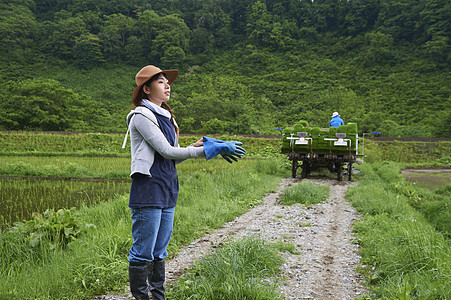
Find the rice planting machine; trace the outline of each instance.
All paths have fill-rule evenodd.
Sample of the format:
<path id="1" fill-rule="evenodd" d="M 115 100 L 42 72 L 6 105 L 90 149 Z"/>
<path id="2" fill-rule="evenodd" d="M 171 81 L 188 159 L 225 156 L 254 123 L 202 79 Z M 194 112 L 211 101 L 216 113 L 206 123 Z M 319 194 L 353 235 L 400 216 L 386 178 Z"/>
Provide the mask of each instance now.
<path id="1" fill-rule="evenodd" d="M 357 158 L 358 144 L 357 123 L 349 123 L 336 128 L 330 128 L 308 127 L 305 121 L 301 121 L 293 127 L 289 127 L 282 130 L 282 142 L 281 153 L 286 154 L 288 159 L 292 162 L 292 177 L 296 179 L 298 167 L 302 168 L 301 178 L 305 178 L 309 177 L 311 171 L 315 171 L 321 169 L 328 169 L 331 173 L 336 173 L 338 181 L 342 181 L 345 173 L 351 181 L 353 165 Z"/>

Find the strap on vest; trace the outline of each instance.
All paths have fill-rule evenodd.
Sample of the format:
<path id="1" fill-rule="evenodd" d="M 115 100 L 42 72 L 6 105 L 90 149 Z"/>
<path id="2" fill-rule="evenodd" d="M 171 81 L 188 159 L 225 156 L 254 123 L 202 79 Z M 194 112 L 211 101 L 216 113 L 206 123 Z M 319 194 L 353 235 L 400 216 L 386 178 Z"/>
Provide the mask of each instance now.
<path id="1" fill-rule="evenodd" d="M 126 145 L 129 132 L 130 132 L 130 128 L 128 127 L 125 137 L 123 142 L 122 147 L 124 149 Z"/>
<path id="2" fill-rule="evenodd" d="M 130 117 L 130 122 L 128 122 L 128 127 L 123 143 L 122 148 L 124 149 L 126 145 L 129 132 L 130 132 L 130 125 L 132 121 L 132 119 L 136 113 L 140 113 L 141 114 L 147 118 L 152 122 L 158 127 L 161 129 L 152 110 L 148 109 L 149 111 L 148 113 L 145 109 L 143 112 L 142 108 L 139 112 L 135 112 L 131 118 Z M 176 144 L 178 143 L 176 139 Z M 149 113 L 150 111 L 150 115 Z"/>

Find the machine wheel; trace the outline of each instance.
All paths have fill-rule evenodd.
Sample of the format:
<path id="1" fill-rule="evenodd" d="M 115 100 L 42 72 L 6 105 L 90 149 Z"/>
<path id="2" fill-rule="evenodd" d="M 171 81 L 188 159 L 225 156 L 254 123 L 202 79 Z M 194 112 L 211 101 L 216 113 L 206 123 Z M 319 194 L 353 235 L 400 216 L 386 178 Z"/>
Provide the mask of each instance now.
<path id="1" fill-rule="evenodd" d="M 310 163 L 307 161 L 303 161 L 302 168 L 301 178 L 308 178 L 310 173 Z"/>
<path id="2" fill-rule="evenodd" d="M 343 164 L 341 163 L 337 163 L 336 165 L 337 179 L 338 181 L 342 181 L 343 179 Z"/>
<path id="3" fill-rule="evenodd" d="M 348 173 L 348 181 L 351 181 L 352 177 L 352 171 L 353 165 L 352 163 L 348 163 L 348 167 L 347 165 L 348 169 L 347 171 Z"/>
<path id="4" fill-rule="evenodd" d="M 298 162 L 297 160 L 293 160 L 292 163 L 292 178 L 296 178 L 296 174 L 298 166 Z"/>

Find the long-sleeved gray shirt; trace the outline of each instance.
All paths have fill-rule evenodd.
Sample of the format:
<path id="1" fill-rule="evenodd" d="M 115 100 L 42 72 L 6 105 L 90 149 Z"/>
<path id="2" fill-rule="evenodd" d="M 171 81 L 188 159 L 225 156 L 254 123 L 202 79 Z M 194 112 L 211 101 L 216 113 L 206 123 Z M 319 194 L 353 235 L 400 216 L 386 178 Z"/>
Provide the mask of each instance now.
<path id="1" fill-rule="evenodd" d="M 155 151 L 165 158 L 177 160 L 177 163 L 189 158 L 205 157 L 204 151 L 203 147 L 194 147 L 190 146 L 182 149 L 178 144 L 178 137 L 176 141 L 176 146 L 171 146 L 162 132 L 159 127 L 155 116 L 151 110 L 145 107 L 139 106 L 127 115 L 127 123 L 131 141 L 131 176 L 135 173 L 140 173 L 151 176 L 150 169 L 154 161 Z"/>

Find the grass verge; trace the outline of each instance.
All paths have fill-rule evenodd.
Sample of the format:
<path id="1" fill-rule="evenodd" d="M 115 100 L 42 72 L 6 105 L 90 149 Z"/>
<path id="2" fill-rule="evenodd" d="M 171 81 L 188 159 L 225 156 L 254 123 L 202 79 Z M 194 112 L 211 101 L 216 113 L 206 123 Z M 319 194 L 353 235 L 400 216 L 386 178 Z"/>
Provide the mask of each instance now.
<path id="1" fill-rule="evenodd" d="M 360 166 L 363 172 L 359 185 L 349 188 L 347 195 L 352 203 L 363 216 L 354 226 L 361 247 L 362 263 L 362 273 L 366 276 L 372 293 L 379 299 L 447 299 L 451 293 L 451 248 L 447 232 L 432 219 L 428 218 L 421 206 L 437 201 L 435 194 L 423 193 L 421 198 L 418 189 L 405 183 L 399 172 L 399 165 L 385 162 L 372 165 L 367 164 Z M 448 191 L 447 200 L 442 206 L 445 210 L 451 199 Z"/>

